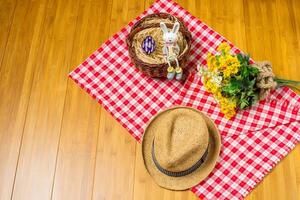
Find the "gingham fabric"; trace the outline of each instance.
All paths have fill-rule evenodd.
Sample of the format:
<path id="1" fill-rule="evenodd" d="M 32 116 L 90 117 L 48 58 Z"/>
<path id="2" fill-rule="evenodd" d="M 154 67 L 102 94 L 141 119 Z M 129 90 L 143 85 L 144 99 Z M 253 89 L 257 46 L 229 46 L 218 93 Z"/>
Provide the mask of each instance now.
<path id="1" fill-rule="evenodd" d="M 250 109 L 239 112 L 233 119 L 227 120 L 221 112 L 219 108 L 210 94 L 206 92 L 200 78 L 196 75 L 192 74 L 186 82 L 177 102 L 179 104 L 196 108 L 210 116 L 216 123 L 222 137 L 222 148 L 219 160 L 217 166 L 207 178 L 191 190 L 203 199 L 207 199 L 211 200 L 218 199 L 243 199 L 282 158 L 287 155 L 290 150 L 294 148 L 296 144 L 300 142 L 300 97 L 291 90 L 285 87 L 279 88 L 272 93 L 267 100 L 261 102 Z"/>
<path id="2" fill-rule="evenodd" d="M 279 161 L 291 151 L 300 140 L 299 129 L 300 122 L 293 122 L 284 125 L 280 125 L 274 128 L 269 128 L 255 132 L 237 134 L 222 138 L 222 151 L 220 156 L 220 160 L 214 170 L 208 178 L 192 189 L 193 192 L 203 199 L 216 200 L 232 200 L 243 199 L 263 178 Z"/>
<path id="3" fill-rule="evenodd" d="M 299 118 L 298 110 L 290 107 L 283 108 L 281 104 L 274 107 L 272 102 L 263 102 L 250 110 L 241 112 L 231 121 L 225 119 L 209 94 L 205 93 L 199 78 L 192 74 L 184 85 L 176 81 L 158 80 L 146 77 L 133 66 L 128 55 L 125 39 L 134 23 L 146 15 L 157 12 L 166 12 L 181 18 L 192 33 L 192 46 L 188 64 L 195 68 L 197 64 L 206 65 L 205 56 L 208 52 L 215 53 L 217 47 L 221 42 L 226 41 L 232 46 L 232 50 L 236 53 L 241 52 L 223 37 L 171 0 L 158 0 L 148 9 L 107 41 L 69 75 L 74 81 L 94 98 L 118 121 L 122 124 L 137 141 L 141 142 L 144 128 L 151 117 L 164 108 L 177 104 L 189 105 L 208 113 L 220 128 L 223 140 L 223 147 L 220 159 L 214 172 L 204 181 L 191 190 L 204 199 L 239 199 L 245 196 L 262 177 L 292 148 L 299 139 L 298 135 L 291 132 L 298 132 L 297 125 Z M 275 92 L 272 96 L 281 101 L 287 100 L 288 104 L 299 103 L 299 97 L 286 87 Z M 256 179 L 251 178 L 252 173 Z"/>
<path id="4" fill-rule="evenodd" d="M 222 42 L 227 40 L 206 25 L 190 14 L 176 3 L 169 0 L 159 0 L 143 13 L 107 41 L 78 67 L 70 73 L 70 77 L 84 89 L 104 107 L 109 112 L 140 142 L 143 134 L 143 129 L 150 118 L 161 109 L 174 105 L 175 101 L 178 99 L 182 84 L 177 81 L 162 81 L 146 77 L 135 68 L 130 60 L 125 39 L 134 23 L 146 15 L 157 12 L 166 12 L 181 18 L 192 33 L 192 39 L 191 54 L 187 65 L 195 66 L 200 63 L 205 65 L 205 59 L 204 55 L 208 52 L 214 53 L 217 46 Z M 233 48 L 233 51 L 240 52 L 232 44 L 228 42 Z"/>
<path id="5" fill-rule="evenodd" d="M 180 97 L 176 102 L 178 104 L 194 107 L 208 114 L 216 123 L 223 136 L 229 136 L 233 134 L 258 131 L 270 127 L 275 127 L 279 125 L 288 123 L 300 120 L 300 97 L 287 87 L 281 87 L 272 92 L 270 96 L 266 99 L 248 109 L 238 112 L 236 116 L 229 120 L 225 118 L 212 95 L 206 92 L 199 76 L 193 73 L 189 77 L 184 86 L 181 92 Z"/>

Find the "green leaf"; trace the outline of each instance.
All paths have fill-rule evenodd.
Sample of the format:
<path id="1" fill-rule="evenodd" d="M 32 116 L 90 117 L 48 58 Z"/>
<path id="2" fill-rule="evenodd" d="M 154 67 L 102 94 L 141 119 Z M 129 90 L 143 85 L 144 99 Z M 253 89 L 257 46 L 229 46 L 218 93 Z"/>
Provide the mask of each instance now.
<path id="1" fill-rule="evenodd" d="M 256 77 L 259 73 L 259 69 L 255 67 L 249 66 L 248 65 L 248 69 L 250 73 L 249 73 L 252 77 Z"/>
<path id="2" fill-rule="evenodd" d="M 246 54 L 244 58 L 245 58 L 246 63 L 249 64 L 250 62 L 250 55 L 248 54 Z"/>
<path id="3" fill-rule="evenodd" d="M 259 90 L 255 87 L 256 79 L 257 75 L 259 74 L 259 70 L 257 68 L 250 65 L 250 57 L 249 55 L 237 54 L 237 58 L 240 63 L 240 67 L 238 73 L 234 76 L 233 76 L 228 79 L 228 83 L 221 88 L 222 94 L 224 96 L 228 98 L 233 98 L 237 101 L 237 105 L 239 109 L 244 109 L 251 106 L 252 105 L 256 102 L 258 101 Z"/>
<path id="4" fill-rule="evenodd" d="M 236 80 L 242 81 L 240 80 L 242 80 L 242 76 L 241 75 L 237 75 L 235 76 Z"/>
<path id="5" fill-rule="evenodd" d="M 240 63 L 243 63 L 244 59 L 242 54 L 238 53 L 240 54 L 237 54 L 237 57 Z"/>
<path id="6" fill-rule="evenodd" d="M 242 80 L 238 80 L 234 77 L 230 79 L 228 84 L 227 84 L 221 88 L 222 92 L 227 96 L 236 96 L 239 92 L 240 94 L 241 88 Z"/>
<path id="7" fill-rule="evenodd" d="M 252 79 L 254 80 L 249 81 L 249 87 L 252 88 L 253 88 L 256 82 L 256 79 Z"/>
<path id="8" fill-rule="evenodd" d="M 241 101 L 241 102 L 239 106 L 240 109 L 244 109 L 248 106 L 248 102 L 245 100 Z"/>

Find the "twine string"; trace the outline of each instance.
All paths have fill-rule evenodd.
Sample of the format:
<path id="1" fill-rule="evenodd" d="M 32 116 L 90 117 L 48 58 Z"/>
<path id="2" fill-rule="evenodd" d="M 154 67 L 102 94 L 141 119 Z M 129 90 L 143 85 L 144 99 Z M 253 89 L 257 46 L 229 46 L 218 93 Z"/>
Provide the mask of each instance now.
<path id="1" fill-rule="evenodd" d="M 275 76 L 272 70 L 272 66 L 270 62 L 266 61 L 261 61 L 263 62 L 256 62 L 253 66 L 259 69 L 259 75 L 257 76 L 256 83 L 257 88 L 261 89 L 260 90 L 259 95 L 259 99 L 262 100 L 268 97 L 271 91 L 275 89 L 277 85 L 277 83 L 275 80 Z"/>
<path id="2" fill-rule="evenodd" d="M 300 91 L 300 89 L 295 85 L 299 85 L 300 83 L 299 81 L 288 80 L 284 79 L 280 79 L 276 77 L 275 76 L 272 70 L 272 66 L 270 62 L 266 61 L 261 61 L 263 62 L 256 62 L 256 63 L 251 66 L 253 66 L 259 69 L 259 74 L 257 77 L 256 82 L 256 86 L 260 89 L 259 98 L 261 100 L 265 99 L 269 96 L 270 92 L 276 88 L 277 87 L 283 86 L 287 86 L 295 89 L 299 91 Z"/>

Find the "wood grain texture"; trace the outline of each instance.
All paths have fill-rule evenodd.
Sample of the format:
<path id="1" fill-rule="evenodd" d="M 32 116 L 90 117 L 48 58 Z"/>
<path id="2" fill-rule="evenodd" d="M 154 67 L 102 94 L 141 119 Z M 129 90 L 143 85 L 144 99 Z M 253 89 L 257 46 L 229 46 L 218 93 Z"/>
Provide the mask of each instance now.
<path id="1" fill-rule="evenodd" d="M 93 199 L 133 199 L 133 186 L 134 188 L 133 179 L 134 181 L 135 155 L 136 143 L 122 126 L 119 124 L 102 108 L 101 113 L 100 126 L 96 161 L 97 161 L 95 172 L 95 177 Z M 112 35 L 119 30 L 138 14 L 142 12 L 144 7 L 144 2 L 137 0 L 123 0 L 122 3 L 116 1 L 112 1 L 111 13 L 109 31 L 109 35 Z"/>
<path id="2" fill-rule="evenodd" d="M 10 22 L 3 21 L 3 27 L 1 23 L 1 35 L 3 36 L 5 31 L 10 34 L 6 37 L 0 37 L 5 41 L 1 41 L 1 44 L 7 43 L 3 47 L 4 52 L 1 64 L 0 83 L 0 199 L 9 199 L 13 193 L 12 193 L 18 161 L 22 137 L 27 111 L 28 104 L 31 93 L 31 89 L 34 71 L 39 60 L 38 48 L 41 36 L 45 10 L 41 3 L 27 1 L 19 2 L 12 1 L 1 3 L 1 16 L 9 16 Z M 12 16 L 10 7 L 15 7 L 13 16 Z M 5 24 L 11 24 L 10 27 L 6 27 Z"/>
<path id="3" fill-rule="evenodd" d="M 49 199 L 51 196 L 58 146 L 60 135 L 64 104 L 67 86 L 67 80 L 66 76 L 70 69 L 70 62 L 72 50 L 74 43 L 74 36 L 79 5 L 79 1 L 68 0 L 64 1 L 50 1 L 46 2 L 38 1 L 29 1 L 41 9 L 46 9 L 45 18 L 43 28 L 43 36 L 38 42 L 38 57 L 34 74 L 29 102 L 24 127 L 22 141 L 13 191 L 12 199 Z"/>
<path id="4" fill-rule="evenodd" d="M 145 170 L 141 155 L 141 148 L 122 126 L 115 121 L 105 110 L 67 77 L 68 72 L 73 69 L 111 36 L 154 2 L 152 0 L 36 0 L 1 0 L 0 5 L 0 199 L 39 199 L 84 199 L 131 199 L 135 200 L 146 199 L 162 199 L 169 200 L 198 199 L 191 191 L 176 192 L 163 189 L 157 186 Z M 223 35 L 256 60 L 268 59 L 273 63 L 275 73 L 282 77 L 300 80 L 300 0 L 233 0 L 229 1 L 219 0 L 176 0 L 179 4 Z M 247 200 L 300 200 L 300 149 L 299 145 L 247 196 Z"/>
<path id="5" fill-rule="evenodd" d="M 79 199 L 91 199 L 93 193 L 94 178 L 94 174 L 96 162 L 96 152 L 98 141 L 98 135 L 100 116 L 100 108 L 97 102 L 84 93 L 69 79 L 64 109 L 64 114 L 59 145 L 54 182 L 52 199 L 70 199 L 74 200 Z M 98 48 L 98 45 L 106 39 L 108 32 L 106 31 L 109 21 L 105 19 L 110 18 L 110 5 L 103 1 L 99 2 L 80 2 L 77 20 L 77 24 L 75 33 L 74 44 L 72 51 L 71 65 L 75 66 L 89 56 L 87 52 L 91 52 Z M 91 22 L 95 26 L 89 26 Z M 73 125 L 78 123 L 78 127 Z"/>

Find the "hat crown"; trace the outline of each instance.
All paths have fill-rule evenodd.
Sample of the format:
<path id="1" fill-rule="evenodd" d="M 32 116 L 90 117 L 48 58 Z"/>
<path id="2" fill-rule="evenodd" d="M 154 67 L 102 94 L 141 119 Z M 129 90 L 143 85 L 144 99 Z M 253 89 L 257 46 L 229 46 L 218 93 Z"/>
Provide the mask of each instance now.
<path id="1" fill-rule="evenodd" d="M 157 131 L 154 140 L 154 150 L 155 156 L 159 164 L 165 169 L 169 171 L 176 172 L 180 172 L 185 170 L 189 168 L 195 164 L 203 156 L 207 149 L 209 141 L 209 135 L 207 126 L 205 121 L 202 116 L 198 113 L 192 110 L 182 109 L 178 109 L 171 113 L 173 114 L 168 113 L 161 117 L 165 118 L 161 120 L 160 131 Z"/>

